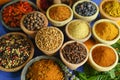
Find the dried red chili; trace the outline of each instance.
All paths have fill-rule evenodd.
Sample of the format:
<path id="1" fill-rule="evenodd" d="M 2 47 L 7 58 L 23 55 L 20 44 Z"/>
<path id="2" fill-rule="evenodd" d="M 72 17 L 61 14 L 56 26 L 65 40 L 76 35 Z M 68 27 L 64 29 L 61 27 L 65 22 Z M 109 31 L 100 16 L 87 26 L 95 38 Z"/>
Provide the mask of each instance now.
<path id="1" fill-rule="evenodd" d="M 7 25 L 14 28 L 16 27 L 20 27 L 20 20 L 24 14 L 31 12 L 35 10 L 32 6 L 31 4 L 30 4 L 26 1 L 19 1 L 19 2 L 12 4 L 4 8 L 2 13 L 3 19 L 3 20 L 5 23 Z"/>

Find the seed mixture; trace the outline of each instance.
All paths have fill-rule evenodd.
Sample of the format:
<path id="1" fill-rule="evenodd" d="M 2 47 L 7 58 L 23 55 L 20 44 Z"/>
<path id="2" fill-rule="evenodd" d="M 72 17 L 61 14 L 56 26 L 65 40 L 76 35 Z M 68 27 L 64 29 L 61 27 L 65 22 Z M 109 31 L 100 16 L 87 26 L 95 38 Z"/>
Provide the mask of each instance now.
<path id="1" fill-rule="evenodd" d="M 34 12 L 29 14 L 24 18 L 24 19 L 23 23 L 25 27 L 29 30 L 38 30 L 45 26 L 45 21 L 44 23 L 45 19 L 45 17 L 47 21 L 47 18 L 44 16 L 44 14 L 38 12 Z"/>
<path id="2" fill-rule="evenodd" d="M 28 72 L 26 76 L 27 80 L 65 80 L 64 77 L 63 71 L 61 70 L 58 64 L 56 64 L 56 62 L 52 60 L 48 59 L 43 59 L 39 61 L 37 61 L 34 63 L 33 64 L 33 65 L 28 68 Z"/>
<path id="3" fill-rule="evenodd" d="M 91 16 L 95 14 L 97 10 L 96 6 L 92 3 L 90 2 L 84 1 L 86 2 L 80 3 L 75 7 L 75 11 L 80 15 L 85 16 Z"/>
<path id="4" fill-rule="evenodd" d="M 87 52 L 86 48 L 81 44 L 77 42 L 75 42 L 73 43 L 67 44 L 62 50 L 63 57 L 69 62 L 75 64 L 77 64 L 81 62 L 86 58 Z"/>
<path id="5" fill-rule="evenodd" d="M 47 51 L 51 51 L 59 47 L 59 46 L 62 42 L 62 34 L 61 33 L 57 28 L 53 27 L 46 27 L 48 28 L 43 28 L 39 30 L 36 36 L 36 43 L 38 46 L 40 48 Z"/>
<path id="6" fill-rule="evenodd" d="M 4 67 L 5 68 L 10 68 L 8 69 L 13 68 L 14 68 L 24 63 L 29 57 L 31 49 L 31 45 L 30 44 L 26 38 L 24 36 L 16 34 L 9 34 L 11 35 L 6 35 L 6 36 L 1 38 L 0 41 L 0 66 Z"/>

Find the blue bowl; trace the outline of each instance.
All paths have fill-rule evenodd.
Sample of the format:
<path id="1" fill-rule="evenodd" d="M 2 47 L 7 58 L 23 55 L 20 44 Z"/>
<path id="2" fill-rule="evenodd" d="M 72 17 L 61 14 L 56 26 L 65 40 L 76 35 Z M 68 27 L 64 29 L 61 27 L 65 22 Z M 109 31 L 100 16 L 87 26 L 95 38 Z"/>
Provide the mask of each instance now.
<path id="1" fill-rule="evenodd" d="M 1 8 L 0 17 L 1 15 L 0 19 L 2 23 L 3 26 L 9 31 L 20 31 L 22 29 L 19 27 L 13 28 L 7 25 L 4 21 L 2 17 L 2 13 L 5 7 L 6 9 L 7 6 L 11 6 L 9 5 L 14 4 L 20 1 L 21 0 L 14 0 L 10 2 L 5 5 Z M 34 7 L 32 8 L 36 8 L 34 9 L 38 10 L 37 6 L 32 2 L 28 0 L 26 1 Z M 25 1 L 27 0 L 22 0 Z"/>

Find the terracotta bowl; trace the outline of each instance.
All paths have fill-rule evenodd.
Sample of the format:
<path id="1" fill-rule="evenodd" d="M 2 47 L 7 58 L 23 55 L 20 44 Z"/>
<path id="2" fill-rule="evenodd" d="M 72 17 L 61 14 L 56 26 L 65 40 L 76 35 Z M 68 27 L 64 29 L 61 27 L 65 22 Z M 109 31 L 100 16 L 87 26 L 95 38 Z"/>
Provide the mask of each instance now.
<path id="1" fill-rule="evenodd" d="M 101 18 L 111 19 L 112 20 L 116 21 L 120 21 L 120 17 L 113 17 L 105 13 L 103 9 L 103 5 L 107 2 L 111 2 L 112 1 L 112 2 L 116 0 L 103 0 L 102 0 L 99 6 Z"/>
<path id="2" fill-rule="evenodd" d="M 44 27 L 47 27 L 48 25 L 48 21 L 46 16 L 42 13 L 37 11 L 32 11 L 34 12 L 31 12 L 23 16 L 20 22 L 20 26 L 23 31 L 27 34 L 33 38 L 34 38 L 38 30 L 30 30 L 25 27 L 24 23 L 23 23 L 25 18 L 30 14 L 32 14 L 36 13 L 40 14 L 43 19 L 44 19 L 44 23 L 43 24 L 45 25 L 41 26 L 41 28 L 40 29 Z M 33 21 L 35 21 L 34 19 Z M 39 21 L 38 20 L 38 22 L 39 22 Z"/>
<path id="3" fill-rule="evenodd" d="M 32 59 L 32 58 L 34 54 L 34 47 L 31 41 L 32 40 L 29 40 L 25 34 L 18 32 L 11 32 L 9 33 L 8 33 L 0 37 L 0 41 L 1 39 L 0 44 L 0 45 L 4 44 L 4 46 L 5 46 L 9 45 L 6 43 L 5 45 L 2 40 L 4 39 L 2 38 L 6 39 L 5 41 L 10 43 L 11 45 L 11 46 L 5 47 L 5 51 L 3 51 L 2 47 L 1 50 L 1 51 L 5 54 L 0 56 L 1 62 L 2 63 L 3 63 L 2 65 L 0 65 L 0 70 L 8 72 L 15 72 L 19 70 L 24 67 L 29 60 Z M 25 52 L 25 48 L 21 49 L 23 48 L 20 48 L 20 46 L 24 46 L 19 44 L 20 45 L 15 44 L 14 42 L 16 41 L 13 40 L 9 42 L 8 38 L 9 39 L 11 35 L 21 36 L 27 41 L 30 46 L 29 49 L 30 49 L 29 52 L 30 50 L 29 54 L 26 50 Z M 26 60 L 22 62 L 21 60 L 22 63 L 18 65 L 16 62 L 12 62 L 14 63 L 18 66 L 11 67 L 7 67 L 10 66 L 13 64 L 10 62 L 15 60 L 11 60 L 11 58 L 14 59 L 16 60 L 14 61 L 19 60 L 15 58 L 19 56 L 19 57 L 22 59 L 22 56 L 23 58 Z M 5 52 L 9 51 L 7 50 L 9 49 L 10 52 L 11 50 L 9 57 L 8 58 L 6 57 L 8 62 L 10 63 L 8 64 L 3 62 L 6 60 L 2 58 L 6 56 L 4 55 L 7 55 Z M 29 55 L 26 59 L 24 58 L 26 57 L 23 57 L 25 55 L 26 53 L 26 56 L 28 54 Z M 15 57 L 15 54 L 13 52 L 16 50 L 17 55 Z M 18 53 L 20 52 L 18 51 L 23 51 L 25 54 L 24 55 L 23 54 L 22 52 Z M 18 39 L 16 43 L 18 43 L 18 42 L 20 39 L 19 40 Z M 4 65 L 5 67 L 2 66 L 3 64 L 5 64 Z M 19 47 L 19 50 L 16 48 Z M 13 45 L 13 48 L 10 48 L 12 47 Z M 7 47 L 11 47 L 9 48 Z M 20 56 L 18 55 L 22 55 Z M 14 47 L 15 46 L 17 47 Z"/>

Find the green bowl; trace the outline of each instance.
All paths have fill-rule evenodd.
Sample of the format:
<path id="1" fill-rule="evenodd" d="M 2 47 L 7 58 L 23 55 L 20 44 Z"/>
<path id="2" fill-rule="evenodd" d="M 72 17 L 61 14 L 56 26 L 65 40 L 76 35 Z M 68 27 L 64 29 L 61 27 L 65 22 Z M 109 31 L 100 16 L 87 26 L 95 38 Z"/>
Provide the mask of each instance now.
<path id="1" fill-rule="evenodd" d="M 21 76 L 21 80 L 26 80 L 26 74 L 28 70 L 28 69 L 33 63 L 42 59 L 50 59 L 55 61 L 60 67 L 64 73 L 65 79 L 66 80 L 70 80 L 68 79 L 69 77 L 67 75 L 67 71 L 68 71 L 67 67 L 57 58 L 49 56 L 47 56 L 41 55 L 43 56 L 39 56 L 29 61 L 25 66 L 22 71 Z M 51 75 L 52 75 L 52 74 L 51 73 Z"/>
<path id="2" fill-rule="evenodd" d="M 9 6 L 16 3 L 20 1 L 21 0 L 14 0 L 10 2 L 5 5 L 1 8 L 0 15 L 1 16 L 0 19 L 2 23 L 2 24 L 7 30 L 12 31 L 20 31 L 22 29 L 20 27 L 14 28 L 12 28 L 5 23 L 2 17 L 2 13 L 5 7 L 6 8 L 8 6 Z M 34 7 L 32 8 L 36 8 L 34 9 L 38 10 L 37 6 L 32 2 L 28 0 L 26 1 Z M 25 1 L 27 0 L 22 0 Z"/>

